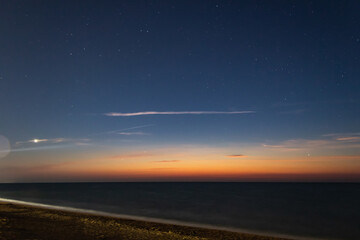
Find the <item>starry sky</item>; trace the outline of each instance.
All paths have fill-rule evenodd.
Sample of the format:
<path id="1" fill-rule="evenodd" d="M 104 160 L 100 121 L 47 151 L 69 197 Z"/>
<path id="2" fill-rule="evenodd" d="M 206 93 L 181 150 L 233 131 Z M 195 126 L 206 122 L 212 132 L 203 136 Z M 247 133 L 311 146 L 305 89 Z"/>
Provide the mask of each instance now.
<path id="1" fill-rule="evenodd" d="M 360 1 L 137 1 L 45 1 L 5 0 L 0 2 L 0 182 L 109 181 L 360 181 Z"/>

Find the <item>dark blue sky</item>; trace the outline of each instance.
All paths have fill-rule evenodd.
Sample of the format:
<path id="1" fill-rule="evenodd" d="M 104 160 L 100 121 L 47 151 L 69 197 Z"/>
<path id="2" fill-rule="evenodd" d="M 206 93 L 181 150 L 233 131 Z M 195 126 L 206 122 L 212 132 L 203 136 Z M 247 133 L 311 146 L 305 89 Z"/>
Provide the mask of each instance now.
<path id="1" fill-rule="evenodd" d="M 0 134 L 6 137 L 14 149 L 16 142 L 26 142 L 32 139 L 82 139 L 104 145 L 112 144 L 120 138 L 129 142 L 136 140 L 142 144 L 212 144 L 280 142 L 295 139 L 313 140 L 335 135 L 359 137 L 360 105 L 360 3 L 356 1 L 15 1 L 0 1 Z M 247 114 L 157 115 L 145 115 L 129 117 L 110 117 L 103 114 L 111 112 L 130 113 L 146 111 L 166 112 L 195 111 L 255 111 Z M 135 127 L 150 124 L 131 135 L 111 136 L 106 132 Z"/>

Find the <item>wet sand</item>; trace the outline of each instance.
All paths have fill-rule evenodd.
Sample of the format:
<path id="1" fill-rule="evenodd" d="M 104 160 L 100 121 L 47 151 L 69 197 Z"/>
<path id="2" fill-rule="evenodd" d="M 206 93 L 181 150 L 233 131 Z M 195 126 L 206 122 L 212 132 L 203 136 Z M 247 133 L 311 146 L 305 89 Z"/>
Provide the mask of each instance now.
<path id="1" fill-rule="evenodd" d="M 151 240 L 149 239 L 168 240 L 203 240 L 208 239 L 217 240 L 221 239 L 266 240 L 280 240 L 285 238 L 268 237 L 252 234 L 186 226 L 162 223 L 158 223 L 146 221 L 132 220 L 113 217 L 99 216 L 93 214 L 81 213 L 43 208 L 12 203 L 0 202 L 0 239 L 3 240 L 20 240 L 25 239 L 30 240 L 47 240 L 51 239 L 58 240 L 69 240 L 74 239 L 81 240 L 102 239 L 111 240 L 115 239 L 134 240 Z"/>

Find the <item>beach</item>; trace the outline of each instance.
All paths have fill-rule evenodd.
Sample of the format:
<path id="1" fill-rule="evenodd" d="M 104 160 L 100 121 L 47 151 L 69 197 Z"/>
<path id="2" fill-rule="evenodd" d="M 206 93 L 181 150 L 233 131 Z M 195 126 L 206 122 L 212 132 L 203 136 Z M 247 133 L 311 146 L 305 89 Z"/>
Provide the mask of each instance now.
<path id="1" fill-rule="evenodd" d="M 26 239 L 31 239 L 35 240 L 48 239 L 75 239 L 79 240 L 96 239 L 123 239 L 127 240 L 156 239 L 168 239 L 175 240 L 179 239 L 186 240 L 214 239 L 275 240 L 285 239 L 252 234 L 227 231 L 179 225 L 118 218 L 85 213 L 60 210 L 4 202 L 0 202 L 0 240 L 17 239 L 17 240 Z"/>

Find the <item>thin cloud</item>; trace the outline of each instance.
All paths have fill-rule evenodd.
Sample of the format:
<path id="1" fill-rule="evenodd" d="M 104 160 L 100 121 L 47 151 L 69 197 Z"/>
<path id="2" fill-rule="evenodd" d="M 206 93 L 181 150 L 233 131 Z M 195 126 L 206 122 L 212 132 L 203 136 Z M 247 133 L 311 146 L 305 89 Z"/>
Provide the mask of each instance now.
<path id="1" fill-rule="evenodd" d="M 25 141 L 19 141 L 14 144 L 16 145 L 33 144 L 45 143 L 49 143 L 53 144 L 62 143 L 79 142 L 87 142 L 91 140 L 86 138 L 80 139 L 65 138 L 61 138 L 43 139 L 39 139 L 35 138 Z"/>
<path id="2" fill-rule="evenodd" d="M 116 134 L 121 135 L 129 136 L 138 135 L 149 135 L 148 133 L 144 133 L 144 132 L 139 131 L 137 132 L 116 132 Z"/>
<path id="3" fill-rule="evenodd" d="M 50 140 L 48 139 L 35 139 L 37 138 L 25 141 L 19 141 L 14 144 L 19 145 L 29 143 L 40 143 L 47 142 Z"/>
<path id="4" fill-rule="evenodd" d="M 351 137 L 339 137 L 335 139 L 339 141 L 344 141 L 355 142 L 360 141 L 360 137 L 358 136 L 355 136 Z"/>
<path id="5" fill-rule="evenodd" d="M 27 143 L 38 143 L 47 142 L 50 140 L 48 139 L 35 139 L 37 138 L 25 141 L 20 141 L 16 142 L 16 145 L 19 145 Z"/>
<path id="6" fill-rule="evenodd" d="M 271 150 L 282 151 L 297 151 L 312 148 L 323 148 L 331 146 L 333 142 L 328 140 L 314 139 L 316 140 L 298 139 L 290 139 L 292 140 L 287 140 L 275 145 L 271 144 L 262 144 L 264 148 Z"/>
<path id="7" fill-rule="evenodd" d="M 126 128 L 119 130 L 120 131 L 124 131 L 136 129 L 150 127 L 150 126 L 154 126 L 156 124 L 146 124 L 148 125 L 143 125 L 137 126 Z"/>
<path id="8" fill-rule="evenodd" d="M 328 137 L 332 137 L 347 136 L 360 136 L 360 132 L 353 132 L 351 133 L 332 133 L 321 135 L 323 136 Z"/>
<path id="9" fill-rule="evenodd" d="M 272 151 L 289 152 L 297 152 L 315 150 L 324 150 L 347 149 L 360 149 L 360 145 L 358 137 L 332 137 L 327 139 L 295 139 L 284 141 L 274 145 L 272 144 L 261 144 L 264 148 Z"/>
<path id="10" fill-rule="evenodd" d="M 53 145 L 49 146 L 45 146 L 35 147 L 19 148 L 11 149 L 10 153 L 11 152 L 17 152 L 32 151 L 36 151 L 45 150 L 56 149 L 66 147 L 63 145 Z"/>
<path id="11" fill-rule="evenodd" d="M 180 162 L 180 160 L 160 160 L 158 161 L 153 161 L 151 162 L 158 163 L 173 163 Z"/>
<path id="12" fill-rule="evenodd" d="M 333 138 L 331 139 L 339 141 L 344 142 L 360 142 L 360 133 L 334 133 L 330 134 L 326 134 L 322 136 Z"/>
<path id="13" fill-rule="evenodd" d="M 84 142 L 75 142 L 74 144 L 77 146 L 89 146 L 94 145 L 92 143 Z"/>
<path id="14" fill-rule="evenodd" d="M 149 124 L 145 125 L 142 125 L 131 127 L 115 130 L 103 132 L 92 134 L 88 136 L 91 136 L 107 134 L 116 134 L 125 135 L 127 134 L 121 134 L 121 133 L 125 132 L 129 130 L 140 129 L 140 128 L 144 128 L 152 126 L 154 126 L 154 124 Z"/>
<path id="15" fill-rule="evenodd" d="M 128 117 L 135 116 L 154 115 L 201 115 L 220 114 L 244 114 L 255 113 L 255 111 L 174 111 L 164 112 L 150 111 L 147 111 L 143 112 L 138 112 L 126 113 L 116 112 L 104 113 L 105 116 L 116 117 Z"/>
<path id="16" fill-rule="evenodd" d="M 226 155 L 226 157 L 235 158 L 247 157 L 245 156 L 247 155 L 239 154 L 235 154 L 231 155 Z"/>

